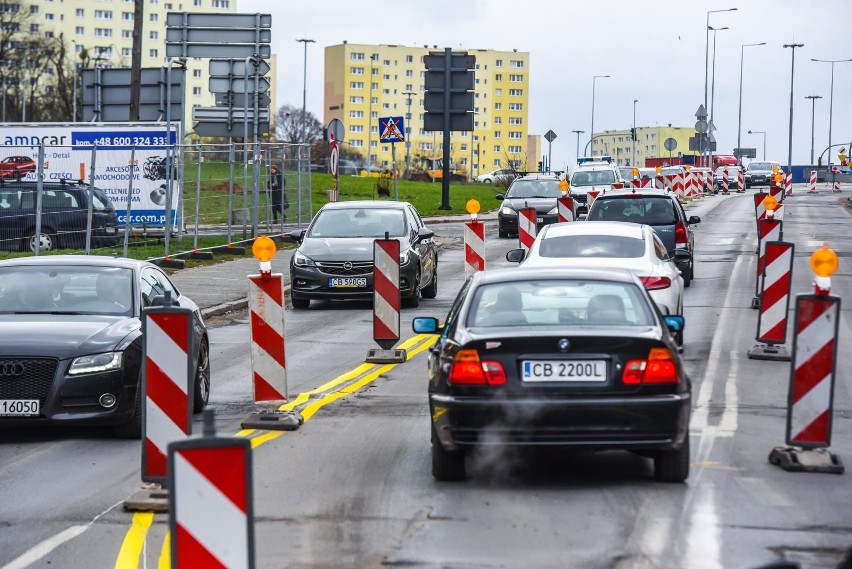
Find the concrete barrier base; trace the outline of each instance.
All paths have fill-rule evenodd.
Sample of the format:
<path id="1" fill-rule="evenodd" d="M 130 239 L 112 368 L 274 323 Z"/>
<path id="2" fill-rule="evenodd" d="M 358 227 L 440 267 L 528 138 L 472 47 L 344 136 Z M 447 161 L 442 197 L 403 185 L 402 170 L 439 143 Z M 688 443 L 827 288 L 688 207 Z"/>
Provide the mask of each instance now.
<path id="1" fill-rule="evenodd" d="M 407 358 L 407 353 L 405 349 L 392 349 L 388 350 L 380 349 L 369 349 L 365 362 L 370 363 L 385 364 L 404 363 Z"/>
<path id="2" fill-rule="evenodd" d="M 149 512 L 161 513 L 169 511 L 169 496 L 168 489 L 163 487 L 159 484 L 146 484 L 123 503 L 123 507 L 125 511 L 138 512 Z"/>
<path id="3" fill-rule="evenodd" d="M 234 255 L 237 256 L 245 256 L 246 252 L 246 247 L 225 246 L 221 246 L 213 248 L 213 251 L 217 253 Z"/>
<path id="4" fill-rule="evenodd" d="M 791 357 L 785 346 L 781 345 L 781 346 L 761 344 L 757 344 L 748 351 L 748 358 L 758 360 L 785 361 L 790 361 Z"/>
<path id="5" fill-rule="evenodd" d="M 794 472 L 811 472 L 822 473 L 843 474 L 845 470 L 842 462 L 838 456 L 825 449 L 804 449 L 796 447 L 775 447 L 771 452 L 768 458 L 769 462 L 787 471 Z"/>
<path id="6" fill-rule="evenodd" d="M 185 261 L 182 259 L 171 258 L 167 259 L 157 259 L 150 261 L 152 263 L 162 268 L 168 268 L 181 269 L 185 268 Z"/>
<path id="7" fill-rule="evenodd" d="M 754 309 L 758 309 L 760 305 L 760 298 L 761 297 L 757 296 L 752 299 L 751 304 L 751 308 Z"/>
<path id="8" fill-rule="evenodd" d="M 291 431 L 296 430 L 303 424 L 304 420 L 299 412 L 291 411 L 272 410 L 274 411 L 264 411 L 252 413 L 251 415 L 241 422 L 241 428 L 246 429 L 255 429 L 272 430 Z"/>

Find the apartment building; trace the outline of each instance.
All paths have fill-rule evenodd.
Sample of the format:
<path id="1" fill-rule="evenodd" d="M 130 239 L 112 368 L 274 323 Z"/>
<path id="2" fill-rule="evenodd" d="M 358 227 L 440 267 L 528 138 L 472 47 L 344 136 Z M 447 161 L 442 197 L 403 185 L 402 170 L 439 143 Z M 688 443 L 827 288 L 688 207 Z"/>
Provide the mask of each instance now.
<path id="1" fill-rule="evenodd" d="M 383 167 L 391 167 L 391 144 L 381 142 L 377 122 L 382 116 L 405 116 L 412 164 L 443 154 L 443 133 L 423 130 L 425 69 L 421 58 L 431 51 L 444 51 L 440 46 L 369 45 L 344 43 L 325 47 L 325 81 L 323 115 L 324 125 L 336 118 L 342 120 L 347 131 L 344 144 Z M 450 153 L 453 166 L 473 176 L 513 163 L 520 167 L 534 168 L 540 158 L 532 153 L 541 147 L 528 141 L 530 70 L 529 52 L 466 49 L 476 57 L 475 74 L 475 112 L 473 132 L 452 132 Z M 397 166 L 403 170 L 405 161 L 405 144 L 398 144 L 396 150 Z"/>
<path id="2" fill-rule="evenodd" d="M 80 66 L 110 68 L 131 66 L 132 36 L 134 21 L 134 0 L 3 0 L 3 10 L 28 13 L 22 32 L 38 33 L 50 38 L 62 38 L 72 60 Z M 144 0 L 142 40 L 142 67 L 161 67 L 166 65 L 166 16 L 168 12 L 236 13 L 237 0 Z M 214 106 L 214 96 L 208 92 L 209 75 L 208 71 L 209 59 L 191 58 L 187 62 L 185 100 L 187 133 L 192 129 L 191 110 L 194 105 Z M 271 109 L 275 109 L 275 58 L 270 60 L 272 70 L 268 76 L 272 86 L 270 93 L 272 102 Z"/>
<path id="3" fill-rule="evenodd" d="M 695 127 L 674 127 L 670 126 L 636 127 L 637 139 L 635 143 L 635 163 L 633 159 L 633 142 L 631 138 L 629 129 L 621 130 L 610 130 L 598 132 L 593 140 L 591 155 L 610 155 L 619 166 L 633 166 L 644 167 L 645 158 L 668 157 L 670 152 L 664 148 L 665 139 L 672 138 L 676 141 L 676 146 L 671 155 L 675 157 L 694 153 L 689 150 L 689 138 L 695 135 Z"/>

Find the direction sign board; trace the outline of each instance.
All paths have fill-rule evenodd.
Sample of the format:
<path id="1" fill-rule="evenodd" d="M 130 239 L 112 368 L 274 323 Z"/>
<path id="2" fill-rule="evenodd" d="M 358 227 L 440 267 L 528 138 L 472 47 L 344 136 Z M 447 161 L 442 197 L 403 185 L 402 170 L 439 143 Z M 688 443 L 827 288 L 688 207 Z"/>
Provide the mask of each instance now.
<path id="1" fill-rule="evenodd" d="M 271 28 L 272 19 L 270 14 L 240 13 L 206 13 L 184 12 L 168 12 L 166 18 L 166 27 L 231 28 Z"/>
<path id="2" fill-rule="evenodd" d="M 695 117 L 700 120 L 706 120 L 707 116 L 708 116 L 705 108 L 703 104 L 700 104 L 700 105 L 695 114 Z"/>
<path id="3" fill-rule="evenodd" d="M 209 91 L 213 93 L 253 93 L 255 92 L 264 93 L 268 91 L 270 87 L 270 82 L 268 78 L 264 77 L 257 78 L 257 82 L 254 77 L 250 77 L 247 83 L 243 77 L 209 77 Z"/>
<path id="4" fill-rule="evenodd" d="M 198 43 L 166 42 L 166 57 L 233 58 L 242 58 L 251 57 L 256 54 L 262 58 L 269 58 L 271 54 L 270 44 L 257 44 L 217 43 Z"/>
<path id="5" fill-rule="evenodd" d="M 131 68 L 99 68 L 82 70 L 82 121 L 92 121 L 121 122 L 130 121 L 131 75 Z M 185 70 L 180 68 L 173 68 L 169 76 L 171 83 L 171 93 L 166 88 L 167 69 L 163 68 L 143 68 L 140 73 L 139 108 L 139 121 L 152 121 L 165 120 L 167 99 L 171 104 L 170 115 L 176 119 L 183 116 L 183 85 Z"/>
<path id="6" fill-rule="evenodd" d="M 474 92 L 469 91 L 465 92 L 452 92 L 450 95 L 450 112 L 466 112 L 466 110 L 474 107 Z M 424 107 L 433 108 L 437 106 L 443 107 L 444 94 L 441 92 L 426 92 L 424 95 Z"/>
<path id="7" fill-rule="evenodd" d="M 756 158 L 756 148 L 735 148 L 733 152 L 734 156 L 738 158 Z"/>
<path id="8" fill-rule="evenodd" d="M 243 122 L 243 117 L 247 117 L 249 122 L 253 122 L 254 118 L 254 110 L 251 106 L 247 110 L 242 107 L 234 107 L 230 109 L 227 107 L 208 107 L 194 106 L 192 109 L 192 119 L 196 121 L 221 122 Z M 260 108 L 257 116 L 261 122 L 269 122 L 269 108 Z"/>
<path id="9" fill-rule="evenodd" d="M 217 122 L 203 121 L 195 124 L 193 129 L 196 134 L 200 136 L 223 137 L 243 137 L 245 132 L 245 123 L 241 122 L 234 122 L 229 130 L 227 122 Z M 261 122 L 258 126 L 258 136 L 265 136 L 270 131 L 270 126 L 268 122 Z M 248 128 L 249 136 L 252 136 L 254 129 L 254 123 L 249 123 Z"/>
<path id="10" fill-rule="evenodd" d="M 677 148 L 677 140 L 673 138 L 667 138 L 664 142 L 664 147 L 667 151 L 671 152 Z"/>
<path id="11" fill-rule="evenodd" d="M 271 30 L 250 28 L 244 29 L 222 28 L 166 28 L 166 43 L 179 43 L 183 42 L 192 43 L 223 43 L 252 44 L 256 43 L 267 44 L 271 42 Z"/>
<path id="12" fill-rule="evenodd" d="M 702 153 L 709 150 L 716 151 L 716 142 L 709 143 L 708 138 L 706 134 L 701 134 L 697 136 L 689 138 L 689 151 Z"/>
<path id="13" fill-rule="evenodd" d="M 403 117 L 400 116 L 396 117 L 389 117 L 379 118 L 379 126 L 380 142 L 385 143 L 403 142 L 405 139 L 405 133 Z"/>
<path id="14" fill-rule="evenodd" d="M 458 113 L 450 114 L 450 131 L 473 131 L 473 113 L 468 113 L 464 114 Z M 424 131 L 444 131 L 444 121 L 443 114 L 426 113 L 424 117 Z"/>
<path id="15" fill-rule="evenodd" d="M 254 93 L 215 93 L 215 106 L 226 107 L 230 105 L 236 107 L 246 107 L 246 102 L 249 107 L 254 107 Z M 268 107 L 271 102 L 270 96 L 266 93 L 257 93 L 259 107 Z"/>
<path id="16" fill-rule="evenodd" d="M 546 132 L 544 136 L 544 137 L 549 143 L 556 139 L 557 137 L 556 133 L 552 130 L 548 130 L 547 134 Z"/>
<path id="17" fill-rule="evenodd" d="M 253 76 L 256 72 L 261 75 L 266 75 L 271 69 L 269 63 L 264 60 L 259 60 L 257 66 L 250 61 L 246 67 L 246 59 L 211 59 L 209 62 L 209 76 L 245 76 L 247 66 L 248 76 Z"/>

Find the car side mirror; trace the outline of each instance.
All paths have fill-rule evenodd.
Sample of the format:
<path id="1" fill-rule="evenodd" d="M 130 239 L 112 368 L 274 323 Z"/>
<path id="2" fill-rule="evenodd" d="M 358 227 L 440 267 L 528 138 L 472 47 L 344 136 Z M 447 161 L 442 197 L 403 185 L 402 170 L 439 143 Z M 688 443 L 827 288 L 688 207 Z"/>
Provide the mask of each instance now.
<path id="1" fill-rule="evenodd" d="M 412 322 L 412 327 L 414 332 L 420 334 L 436 334 L 440 332 L 441 328 L 436 317 L 415 317 Z"/>
<path id="2" fill-rule="evenodd" d="M 300 229 L 287 233 L 287 237 L 299 243 L 302 243 L 306 230 L 304 229 Z"/>
<path id="3" fill-rule="evenodd" d="M 526 255 L 526 250 L 520 248 L 510 250 L 506 253 L 506 257 L 507 261 L 512 262 L 519 263 L 523 261 Z"/>
<path id="4" fill-rule="evenodd" d="M 421 240 L 429 239 L 434 237 L 434 231 L 426 227 L 423 227 L 418 230 L 418 239 Z"/>
<path id="5" fill-rule="evenodd" d="M 693 225 L 693 224 L 697 224 L 701 222 L 701 220 L 699 216 L 690 216 L 688 219 L 688 224 Z"/>
<path id="6" fill-rule="evenodd" d="M 498 200 L 502 201 L 505 199 L 504 194 L 498 194 L 494 197 Z"/>
<path id="7" fill-rule="evenodd" d="M 685 318 L 681 315 L 664 315 L 664 321 L 667 327 L 670 331 L 674 333 L 679 332 L 683 330 L 685 326 Z"/>
<path id="8" fill-rule="evenodd" d="M 166 291 L 164 295 L 157 295 L 152 298 L 150 302 L 150 307 L 159 307 L 178 306 L 179 304 L 176 298 L 172 298 L 171 291 Z"/>

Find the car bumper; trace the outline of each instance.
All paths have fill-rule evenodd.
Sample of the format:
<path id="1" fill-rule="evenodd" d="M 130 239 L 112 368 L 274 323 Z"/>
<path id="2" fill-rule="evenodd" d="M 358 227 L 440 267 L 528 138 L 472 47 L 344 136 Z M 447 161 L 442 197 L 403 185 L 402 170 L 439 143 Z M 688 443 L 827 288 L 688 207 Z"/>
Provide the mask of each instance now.
<path id="1" fill-rule="evenodd" d="M 349 275 L 328 273 L 317 267 L 301 267 L 291 266 L 291 294 L 293 298 L 316 300 L 364 300 L 373 298 L 374 281 L 373 272 Z M 402 297 L 407 298 L 413 294 L 416 281 L 416 262 L 411 262 L 400 267 L 400 293 Z M 363 287 L 350 287 L 342 288 L 329 286 L 331 278 L 365 278 L 367 284 Z"/>
<path id="2" fill-rule="evenodd" d="M 690 410 L 690 393 L 679 394 L 624 397 L 620 396 L 575 398 L 496 400 L 492 398 L 459 397 L 441 394 L 430 394 L 430 407 L 438 440 L 447 450 L 469 449 L 479 446 L 503 445 L 514 446 L 557 446 L 602 449 L 678 449 L 687 435 Z"/>
<path id="3" fill-rule="evenodd" d="M 499 231 L 503 233 L 516 234 L 518 233 L 518 215 L 505 215 L 501 213 L 498 213 L 498 223 Z M 546 225 L 552 224 L 558 222 L 558 215 L 554 214 L 540 214 L 536 213 L 536 224 L 537 230 L 539 230 Z"/>

